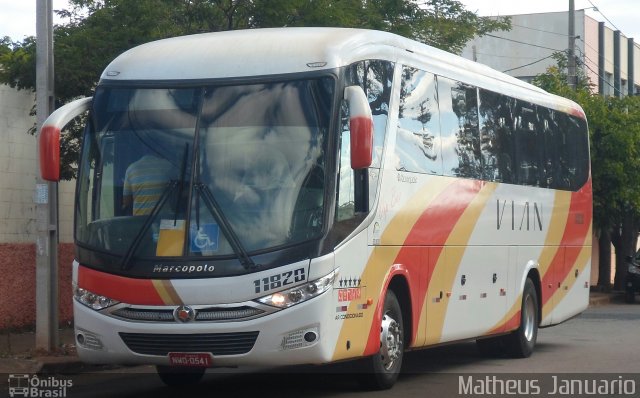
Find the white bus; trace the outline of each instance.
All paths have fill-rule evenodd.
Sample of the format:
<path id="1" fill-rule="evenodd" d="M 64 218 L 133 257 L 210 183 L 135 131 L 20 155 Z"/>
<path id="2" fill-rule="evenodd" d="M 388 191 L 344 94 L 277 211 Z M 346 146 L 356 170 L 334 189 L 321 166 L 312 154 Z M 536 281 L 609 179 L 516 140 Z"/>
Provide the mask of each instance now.
<path id="1" fill-rule="evenodd" d="M 49 180 L 59 179 L 59 132 L 69 120 L 89 109 L 79 168 L 75 209 L 74 318 L 78 352 L 83 361 L 98 363 L 155 364 L 162 379 L 169 384 L 196 382 L 208 366 L 319 364 L 365 357 L 367 382 L 378 388 L 390 388 L 398 377 L 404 351 L 475 338 L 482 352 L 502 351 L 521 358 L 532 354 L 539 328 L 557 324 L 583 311 L 588 303 L 591 248 L 592 202 L 588 136 L 584 112 L 577 104 L 476 63 L 392 34 L 363 30 L 323 28 L 286 28 L 212 33 L 154 41 L 123 53 L 104 70 L 94 96 L 62 107 L 48 118 L 40 134 L 42 175 Z"/>

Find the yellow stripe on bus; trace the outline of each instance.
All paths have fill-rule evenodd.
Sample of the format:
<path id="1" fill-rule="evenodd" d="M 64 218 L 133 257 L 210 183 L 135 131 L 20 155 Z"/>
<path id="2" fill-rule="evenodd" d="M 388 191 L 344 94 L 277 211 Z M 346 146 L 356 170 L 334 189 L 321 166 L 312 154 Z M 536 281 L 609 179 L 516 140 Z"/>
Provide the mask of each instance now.
<path id="1" fill-rule="evenodd" d="M 170 280 L 152 280 L 153 285 L 161 298 L 166 305 L 177 305 L 182 304 L 182 300 L 173 286 Z"/>
<path id="2" fill-rule="evenodd" d="M 438 285 L 430 283 L 424 299 L 418 329 L 418 336 L 426 329 L 425 344 L 429 345 L 441 342 L 444 325 L 448 304 L 448 299 L 443 299 L 442 305 L 433 306 L 427 316 L 425 309 L 429 298 L 437 296 L 444 286 L 448 287 L 446 291 L 451 292 L 457 272 L 464 254 L 464 246 L 460 246 L 460 250 L 447 250 L 447 246 L 453 243 L 466 245 L 471 237 L 481 213 L 485 210 L 487 203 L 492 196 L 499 184 L 495 183 L 486 183 L 467 207 L 447 239 L 445 246 L 438 259 L 430 281 L 440 281 Z"/>
<path id="3" fill-rule="evenodd" d="M 551 219 L 544 246 L 538 260 L 538 269 L 541 279 L 543 279 L 549 268 L 553 259 L 557 252 L 566 228 L 569 215 L 569 209 L 571 201 L 571 192 L 565 191 L 556 191 Z"/>
<path id="4" fill-rule="evenodd" d="M 542 319 L 544 319 L 551 314 L 551 313 L 560 303 L 574 286 L 577 280 L 576 276 L 574 272 L 568 272 L 561 284 L 561 288 L 557 289 L 543 307 L 542 312 Z M 574 268 L 578 270 L 579 275 L 583 273 L 585 269 L 590 262 L 592 248 L 586 244 L 582 246 L 574 264 L 571 264 L 571 268 Z M 585 242 L 591 239 L 592 229 L 590 225 Z M 567 267 L 567 263 L 563 266 Z"/>
<path id="5" fill-rule="evenodd" d="M 374 247 L 361 276 L 362 281 L 367 284 L 367 297 L 374 299 L 369 311 L 363 311 L 363 317 L 346 321 L 343 321 L 337 341 L 332 360 L 339 360 L 363 355 L 367 342 L 368 336 L 374 316 L 374 311 L 382 293 L 383 285 L 391 266 L 395 260 L 402 246 L 383 246 L 392 242 L 404 242 L 419 218 L 439 194 L 456 181 L 452 179 L 442 179 L 438 178 L 427 184 L 407 201 L 398 214 L 391 220 L 381 236 L 381 245 Z M 348 307 L 348 313 L 356 312 L 357 303 L 351 302 Z M 349 349 L 347 349 L 347 342 L 349 342 Z"/>
<path id="6" fill-rule="evenodd" d="M 566 226 L 571 198 L 571 192 L 557 191 L 555 194 L 553 210 L 543 248 L 538 259 L 538 270 L 542 279 L 547 271 L 553 259 L 558 251 Z M 516 315 L 521 309 L 522 292 L 519 292 L 505 316 L 486 332 L 488 334 L 495 330 L 499 329 Z M 509 264 L 511 268 L 517 264 Z M 537 299 L 542 302 L 542 296 Z M 545 287 L 541 287 L 543 292 Z"/>

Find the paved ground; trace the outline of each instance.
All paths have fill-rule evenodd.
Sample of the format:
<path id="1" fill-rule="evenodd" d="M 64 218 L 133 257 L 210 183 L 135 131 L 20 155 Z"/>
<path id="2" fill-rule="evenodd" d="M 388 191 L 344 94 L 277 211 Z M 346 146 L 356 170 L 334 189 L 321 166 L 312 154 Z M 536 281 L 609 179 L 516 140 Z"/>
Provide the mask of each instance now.
<path id="1" fill-rule="evenodd" d="M 75 340 L 72 328 L 65 328 L 60 330 L 60 347 L 58 351 L 53 353 L 39 352 L 35 349 L 35 332 L 13 333 L 0 333 L 0 373 L 76 373 L 88 369 L 90 370 L 94 368 L 81 363 L 75 353 Z M 597 306 L 622 301 L 622 294 L 591 293 L 590 306 Z"/>

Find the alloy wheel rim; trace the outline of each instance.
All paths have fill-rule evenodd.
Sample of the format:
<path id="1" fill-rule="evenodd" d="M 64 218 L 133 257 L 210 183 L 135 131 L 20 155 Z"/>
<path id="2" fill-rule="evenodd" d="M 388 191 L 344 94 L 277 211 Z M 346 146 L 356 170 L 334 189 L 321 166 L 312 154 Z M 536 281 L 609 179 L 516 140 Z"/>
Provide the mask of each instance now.
<path id="1" fill-rule="evenodd" d="M 526 297 L 523 310 L 524 310 L 523 323 L 523 330 L 525 339 L 529 342 L 533 340 L 534 336 L 535 325 L 536 319 L 535 308 L 534 301 L 530 295 Z"/>
<path id="2" fill-rule="evenodd" d="M 382 359 L 382 363 L 385 370 L 390 370 L 395 364 L 400 357 L 403 348 L 402 331 L 399 323 L 388 314 L 385 314 L 382 321 L 380 338 L 381 344 L 380 354 Z"/>

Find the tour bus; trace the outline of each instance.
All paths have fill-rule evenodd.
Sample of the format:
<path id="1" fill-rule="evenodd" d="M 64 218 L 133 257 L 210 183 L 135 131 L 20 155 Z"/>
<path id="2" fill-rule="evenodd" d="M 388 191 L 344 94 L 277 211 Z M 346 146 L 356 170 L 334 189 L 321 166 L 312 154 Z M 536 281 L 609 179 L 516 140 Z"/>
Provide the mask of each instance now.
<path id="1" fill-rule="evenodd" d="M 163 381 L 171 385 L 198 382 L 207 368 L 264 365 L 322 364 L 357 359 L 365 382 L 376 388 L 390 388 L 397 379 L 405 351 L 473 339 L 482 353 L 529 357 L 535 347 L 538 328 L 556 325 L 583 311 L 588 305 L 592 227 L 592 191 L 587 124 L 583 110 L 577 104 L 479 64 L 394 34 L 366 30 L 327 28 L 275 28 L 199 34 L 156 41 L 126 51 L 106 67 L 92 96 L 61 107 L 46 120 L 39 136 L 42 177 L 59 181 L 59 132 L 72 119 L 88 110 L 79 164 L 75 205 L 74 322 L 78 356 L 89 363 L 154 364 Z"/>

